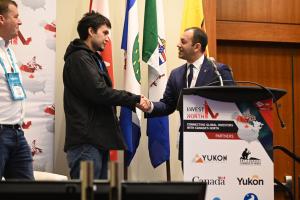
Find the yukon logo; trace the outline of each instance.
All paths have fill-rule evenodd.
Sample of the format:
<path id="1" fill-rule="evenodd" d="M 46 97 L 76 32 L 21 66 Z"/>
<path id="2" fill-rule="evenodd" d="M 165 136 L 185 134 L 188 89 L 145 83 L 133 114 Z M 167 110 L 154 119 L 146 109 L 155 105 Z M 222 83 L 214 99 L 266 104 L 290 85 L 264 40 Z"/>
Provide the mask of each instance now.
<path id="1" fill-rule="evenodd" d="M 194 176 L 196 177 L 193 177 L 192 182 L 199 182 L 206 183 L 208 185 L 216 185 L 218 186 L 227 184 L 225 182 L 226 177 L 225 179 L 225 176 L 220 176 L 214 179 L 202 179 L 198 176 Z"/>
<path id="2" fill-rule="evenodd" d="M 211 162 L 209 163 L 225 162 L 227 161 L 227 155 L 213 155 L 201 154 L 203 155 L 199 154 L 196 154 L 193 160 L 193 162 L 199 164 L 207 163 Z"/>
<path id="3" fill-rule="evenodd" d="M 251 153 L 246 147 L 245 149 L 242 153 L 241 157 L 240 158 L 240 164 L 243 165 L 261 165 L 261 160 L 257 158 L 253 157 L 249 157 L 249 156 Z"/>
<path id="4" fill-rule="evenodd" d="M 260 185 L 264 185 L 264 180 L 259 178 L 257 175 L 254 175 L 254 176 L 246 178 L 242 177 L 239 178 L 238 176 L 237 180 L 239 185 L 244 185 L 249 186 L 249 185 L 253 186 Z"/>

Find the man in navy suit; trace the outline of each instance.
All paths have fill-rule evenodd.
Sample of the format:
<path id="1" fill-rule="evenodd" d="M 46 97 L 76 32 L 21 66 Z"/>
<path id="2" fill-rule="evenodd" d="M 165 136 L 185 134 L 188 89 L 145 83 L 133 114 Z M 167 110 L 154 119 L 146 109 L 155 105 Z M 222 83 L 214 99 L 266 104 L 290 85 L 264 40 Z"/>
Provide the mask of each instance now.
<path id="1" fill-rule="evenodd" d="M 169 77 L 163 97 L 159 102 L 149 102 L 148 107 L 143 110 L 146 111 L 145 117 L 148 118 L 169 115 L 175 111 L 180 93 L 183 88 L 204 86 L 211 85 L 220 85 L 218 76 L 216 73 L 215 68 L 213 62 L 208 59 L 204 54 L 208 41 L 207 35 L 204 31 L 197 27 L 192 27 L 185 30 L 180 39 L 180 41 L 177 46 L 179 51 L 178 57 L 185 60 L 188 62 L 183 65 L 174 69 L 171 73 Z M 218 64 L 217 68 L 223 79 L 225 85 L 234 85 L 232 74 L 230 68 L 226 65 L 222 64 Z M 183 161 L 183 134 L 182 127 L 180 127 L 179 152 L 179 160 Z M 182 120 L 182 112 L 180 111 L 181 122 Z"/>

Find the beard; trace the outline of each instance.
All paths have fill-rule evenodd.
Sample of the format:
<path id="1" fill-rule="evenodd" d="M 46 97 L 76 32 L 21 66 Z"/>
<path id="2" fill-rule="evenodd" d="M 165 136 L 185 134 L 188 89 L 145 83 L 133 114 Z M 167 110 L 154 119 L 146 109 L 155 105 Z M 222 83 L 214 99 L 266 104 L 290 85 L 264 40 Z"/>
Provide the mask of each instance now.
<path id="1" fill-rule="evenodd" d="M 95 49 L 97 51 L 101 51 L 102 52 L 104 50 L 105 46 L 106 45 L 102 44 L 100 45 L 94 42 L 92 43 L 93 49 Z"/>
<path id="2" fill-rule="evenodd" d="M 185 54 L 181 51 L 179 52 L 178 53 L 178 57 L 181 59 L 185 59 Z"/>

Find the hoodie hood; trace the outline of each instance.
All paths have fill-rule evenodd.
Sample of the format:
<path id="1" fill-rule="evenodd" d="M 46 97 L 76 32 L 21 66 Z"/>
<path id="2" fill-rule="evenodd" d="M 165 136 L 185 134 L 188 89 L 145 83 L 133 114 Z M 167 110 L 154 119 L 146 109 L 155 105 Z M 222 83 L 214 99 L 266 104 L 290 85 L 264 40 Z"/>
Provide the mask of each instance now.
<path id="1" fill-rule="evenodd" d="M 93 53 L 93 50 L 92 52 L 86 44 L 85 44 L 83 40 L 79 39 L 76 39 L 72 41 L 67 48 L 67 49 L 64 56 L 64 61 L 66 61 L 71 54 L 77 51 L 82 50 L 88 51 L 92 53 Z"/>

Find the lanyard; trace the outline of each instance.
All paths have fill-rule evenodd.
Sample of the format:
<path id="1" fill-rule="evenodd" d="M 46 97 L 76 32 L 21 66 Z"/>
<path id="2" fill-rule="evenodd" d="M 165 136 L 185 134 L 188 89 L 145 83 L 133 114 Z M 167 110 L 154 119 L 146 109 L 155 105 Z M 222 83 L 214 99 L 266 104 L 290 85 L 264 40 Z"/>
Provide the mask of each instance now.
<path id="1" fill-rule="evenodd" d="M 7 48 L 7 52 L 9 55 L 12 65 L 14 72 L 16 72 L 16 66 L 14 61 L 13 60 L 11 52 L 9 48 Z M 7 70 L 6 69 L 3 61 L 1 57 L 0 58 L 0 63 L 5 72 L 5 74 L 7 74 Z"/>
<path id="2" fill-rule="evenodd" d="M 100 60 L 98 59 L 97 59 L 99 67 L 101 71 L 104 71 L 103 66 Z"/>
<path id="3" fill-rule="evenodd" d="M 105 72 L 105 65 L 102 60 L 101 60 L 98 58 L 96 58 L 97 62 L 98 62 L 98 66 L 100 70 L 100 71 Z"/>
<path id="4" fill-rule="evenodd" d="M 20 74 L 16 72 L 16 65 L 13 59 L 10 49 L 8 47 L 7 52 L 9 55 L 14 73 L 7 73 L 7 71 L 4 64 L 3 60 L 0 56 L 0 63 L 4 70 L 6 79 L 11 95 L 13 101 L 24 100 L 26 97 L 26 95 L 20 79 Z"/>

